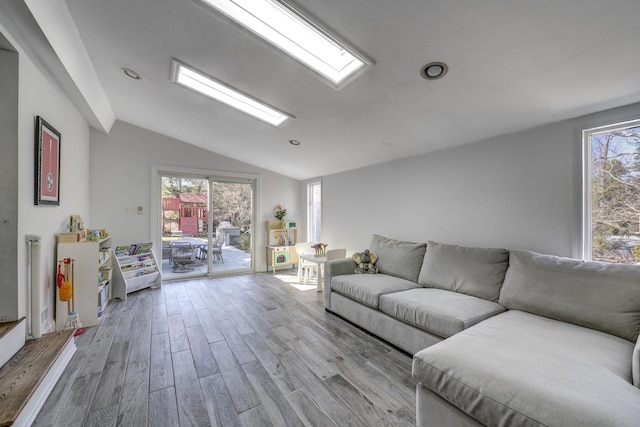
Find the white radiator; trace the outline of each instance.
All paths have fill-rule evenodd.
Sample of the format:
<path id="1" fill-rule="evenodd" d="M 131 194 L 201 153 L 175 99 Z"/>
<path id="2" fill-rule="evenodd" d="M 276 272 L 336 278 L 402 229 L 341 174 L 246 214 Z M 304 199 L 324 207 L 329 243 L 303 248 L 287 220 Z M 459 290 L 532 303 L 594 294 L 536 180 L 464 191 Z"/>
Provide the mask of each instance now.
<path id="1" fill-rule="evenodd" d="M 34 235 L 27 235 L 26 240 L 28 247 L 28 287 L 27 291 L 28 299 L 28 338 L 41 338 L 41 314 L 42 308 L 41 293 L 41 237 Z"/>

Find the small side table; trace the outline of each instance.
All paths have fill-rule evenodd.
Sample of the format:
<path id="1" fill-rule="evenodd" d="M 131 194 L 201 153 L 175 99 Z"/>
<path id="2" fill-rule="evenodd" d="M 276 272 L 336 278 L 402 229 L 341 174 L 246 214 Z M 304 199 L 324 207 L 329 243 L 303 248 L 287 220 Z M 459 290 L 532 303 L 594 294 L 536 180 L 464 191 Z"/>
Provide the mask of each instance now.
<path id="1" fill-rule="evenodd" d="M 304 260 L 318 264 L 317 272 L 317 292 L 323 292 L 323 279 L 322 274 L 323 266 L 327 261 L 327 255 L 318 256 L 314 254 L 300 254 L 298 258 L 304 259 Z"/>

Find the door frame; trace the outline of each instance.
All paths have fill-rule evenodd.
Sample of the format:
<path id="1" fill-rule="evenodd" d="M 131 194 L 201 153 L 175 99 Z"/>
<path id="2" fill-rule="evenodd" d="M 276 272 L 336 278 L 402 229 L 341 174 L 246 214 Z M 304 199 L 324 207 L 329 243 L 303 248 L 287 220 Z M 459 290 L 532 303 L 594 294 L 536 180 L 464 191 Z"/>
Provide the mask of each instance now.
<path id="1" fill-rule="evenodd" d="M 238 274 L 255 273 L 257 268 L 258 263 L 256 247 L 256 242 L 257 224 L 256 219 L 261 217 L 259 212 L 261 188 L 261 176 L 257 174 L 185 167 L 165 165 L 153 164 L 151 168 L 151 187 L 150 232 L 151 240 L 158 256 L 157 249 L 161 248 L 162 242 L 161 218 L 162 212 L 162 200 L 160 196 L 160 191 L 162 187 L 162 175 L 180 175 L 191 176 L 213 180 L 217 178 L 221 180 L 236 180 L 249 182 L 253 182 L 252 210 L 251 253 L 252 265 L 249 270 L 235 271 L 230 271 L 215 273 L 209 270 L 207 277 L 221 276 L 227 274 Z M 212 221 L 209 217 L 208 221 Z"/>

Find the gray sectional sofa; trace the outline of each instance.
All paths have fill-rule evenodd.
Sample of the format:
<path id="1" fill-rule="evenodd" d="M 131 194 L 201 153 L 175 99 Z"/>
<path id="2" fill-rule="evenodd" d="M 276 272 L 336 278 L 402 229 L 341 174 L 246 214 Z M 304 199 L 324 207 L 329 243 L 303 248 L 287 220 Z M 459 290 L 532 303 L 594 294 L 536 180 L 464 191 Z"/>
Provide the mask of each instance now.
<path id="1" fill-rule="evenodd" d="M 325 308 L 365 329 L 413 355 L 413 375 L 417 380 L 417 425 L 422 426 L 639 426 L 640 420 L 640 266 L 588 262 L 519 250 L 463 247 L 434 242 L 420 243 L 405 242 L 374 235 L 369 249 L 378 254 L 379 274 L 354 274 L 355 264 L 350 259 L 333 261 L 326 265 Z"/>

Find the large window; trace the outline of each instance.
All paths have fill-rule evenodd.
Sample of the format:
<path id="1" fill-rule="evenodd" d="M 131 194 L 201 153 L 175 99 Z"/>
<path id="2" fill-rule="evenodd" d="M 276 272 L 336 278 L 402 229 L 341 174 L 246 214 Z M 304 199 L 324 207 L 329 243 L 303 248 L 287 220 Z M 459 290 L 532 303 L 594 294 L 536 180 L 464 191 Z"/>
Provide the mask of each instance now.
<path id="1" fill-rule="evenodd" d="M 309 242 L 321 242 L 321 208 L 322 204 L 321 199 L 321 182 L 314 182 L 307 185 L 307 238 Z"/>
<path id="2" fill-rule="evenodd" d="M 584 259 L 621 263 L 640 263 L 640 120 L 583 131 L 584 163 Z"/>

